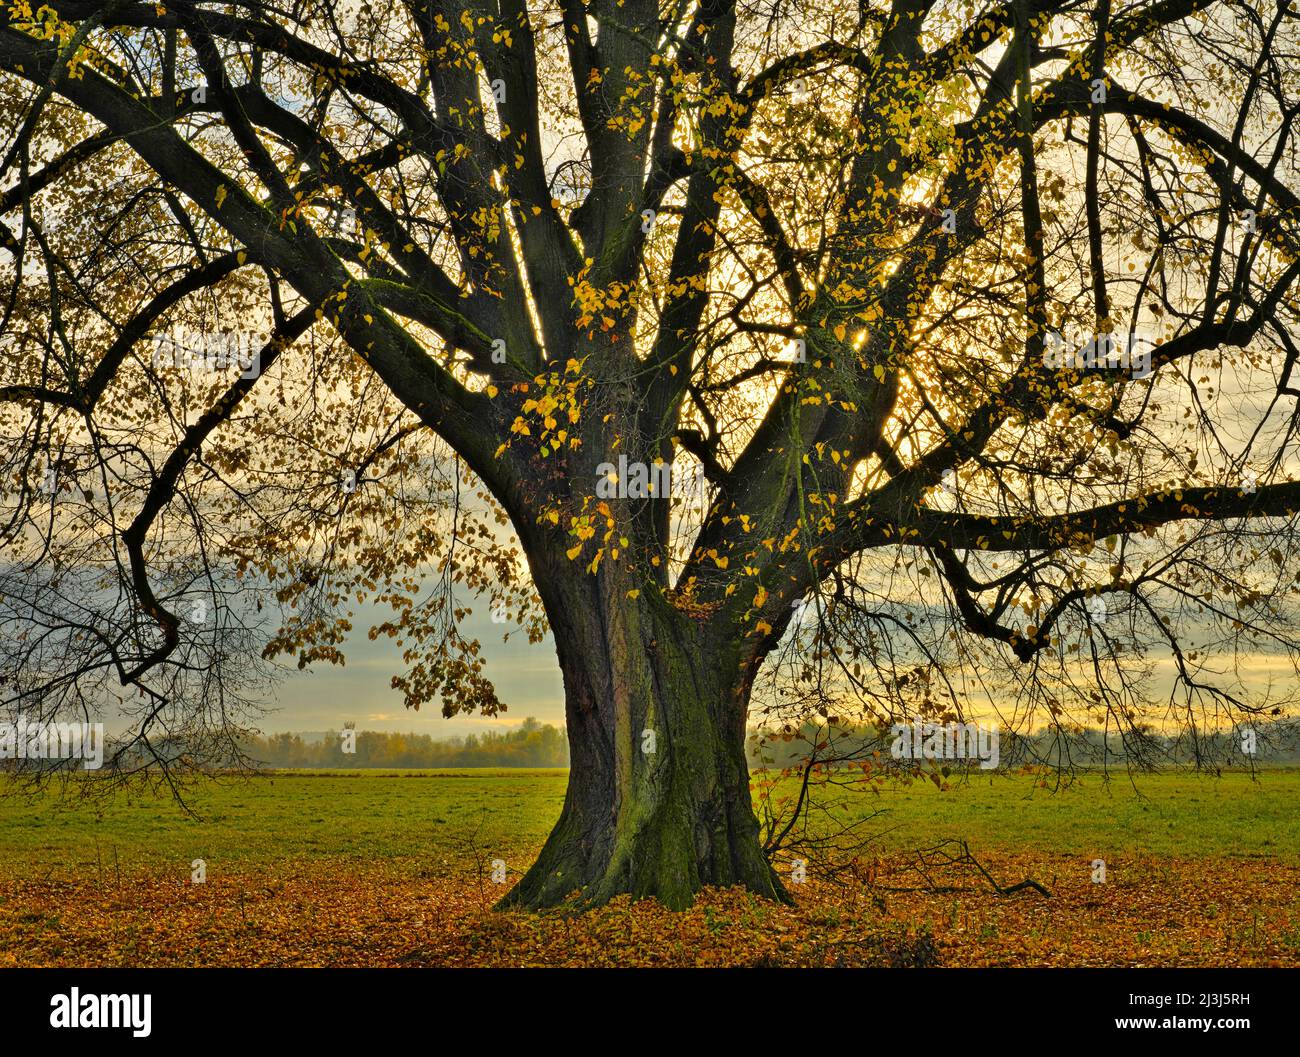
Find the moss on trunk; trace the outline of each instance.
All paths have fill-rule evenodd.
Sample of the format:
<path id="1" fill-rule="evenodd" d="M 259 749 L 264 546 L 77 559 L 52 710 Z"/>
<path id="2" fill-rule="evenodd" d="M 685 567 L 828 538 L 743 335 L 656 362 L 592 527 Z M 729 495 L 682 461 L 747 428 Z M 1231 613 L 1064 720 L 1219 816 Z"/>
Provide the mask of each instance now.
<path id="1" fill-rule="evenodd" d="M 544 908 L 574 899 L 580 904 L 599 905 L 622 893 L 656 898 L 673 909 L 686 908 L 703 885 L 741 885 L 772 900 L 789 898 L 762 852 L 752 804 L 744 748 L 746 682 L 716 629 L 650 603 L 629 601 L 625 584 L 590 578 L 569 590 L 586 593 L 553 607 L 552 625 L 564 679 L 572 767 L 563 811 L 535 864 L 501 903 L 502 907 Z"/>

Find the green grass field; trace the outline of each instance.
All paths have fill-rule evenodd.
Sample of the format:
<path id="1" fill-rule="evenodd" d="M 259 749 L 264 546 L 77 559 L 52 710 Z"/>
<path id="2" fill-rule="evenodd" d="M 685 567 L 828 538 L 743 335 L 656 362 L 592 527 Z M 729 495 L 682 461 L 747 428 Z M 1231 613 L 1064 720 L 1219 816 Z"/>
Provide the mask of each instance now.
<path id="1" fill-rule="evenodd" d="M 187 817 L 173 801 L 116 798 L 93 805 L 0 798 L 0 866 L 10 870 L 77 871 L 115 860 L 119 867 L 160 868 L 197 858 L 253 864 L 303 858 L 449 860 L 474 847 L 505 857 L 538 848 L 558 815 L 567 777 L 563 770 L 466 770 L 407 772 L 330 772 L 216 781 L 196 787 L 187 796 L 199 819 Z M 1110 780 L 1092 774 L 1057 792 L 1036 787 L 1031 777 L 978 778 L 943 793 L 927 782 L 886 786 L 879 795 L 844 793 L 845 817 L 876 811 L 869 828 L 880 835 L 881 851 L 903 850 L 958 836 L 978 848 L 1092 857 L 1125 854 L 1180 857 L 1243 857 L 1294 861 L 1300 854 L 1300 771 L 1262 771 L 1256 780 L 1237 772 L 1218 778 L 1164 774 Z"/>
<path id="2" fill-rule="evenodd" d="M 690 910 L 676 914 L 651 901 L 619 900 L 575 918 L 493 911 L 504 890 L 490 878 L 492 859 L 504 860 L 510 885 L 529 867 L 560 810 L 567 776 L 565 771 L 473 770 L 433 772 L 301 772 L 200 784 L 190 792 L 191 818 L 171 800 L 121 796 L 94 805 L 0 797 L 0 966 L 484 965 L 880 965 L 909 964 L 978 965 L 1300 965 L 1300 771 L 1278 770 L 1213 778 L 1168 774 L 1110 781 L 1089 774 L 1059 792 L 1042 788 L 1032 776 L 977 778 L 942 792 L 926 781 L 885 785 L 879 794 L 842 792 L 842 819 L 864 818 L 878 841 L 837 884 L 819 877 L 791 887 L 793 906 L 768 903 L 741 891 L 705 890 Z M 1051 890 L 1000 894 L 967 862 L 918 872 L 915 851 L 959 837 L 1003 886 L 1033 877 Z M 207 864 L 202 885 L 190 875 L 195 858 Z M 1093 872 L 1098 857 L 1108 864 L 1103 884 Z M 788 853 L 775 862 L 784 874 L 793 868 Z"/>

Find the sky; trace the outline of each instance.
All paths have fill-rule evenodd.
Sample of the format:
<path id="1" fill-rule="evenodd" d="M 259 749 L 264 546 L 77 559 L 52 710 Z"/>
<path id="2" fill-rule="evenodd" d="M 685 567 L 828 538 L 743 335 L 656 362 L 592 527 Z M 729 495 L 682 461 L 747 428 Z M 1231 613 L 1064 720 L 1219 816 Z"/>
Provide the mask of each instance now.
<path id="1" fill-rule="evenodd" d="M 474 602 L 474 613 L 460 624 L 463 636 L 480 640 L 488 660 L 487 671 L 508 711 L 494 718 L 471 715 L 443 718 L 440 702 L 431 702 L 418 712 L 406 709 L 402 693 L 390 687 L 391 677 L 404 669 L 398 645 L 386 636 L 372 642 L 368 637 L 369 626 L 389 612 L 386 607 L 367 606 L 359 610 L 345 648 L 347 663 L 343 668 L 319 663 L 306 672 L 291 668 L 269 695 L 268 706 L 274 709 L 260 724 L 265 732 L 338 730 L 344 722 L 355 721 L 358 729 L 391 732 L 412 732 L 443 738 L 516 727 L 528 716 L 558 726 L 564 726 L 563 688 L 553 641 L 549 635 L 542 643 L 530 644 L 525 633 L 515 625 L 493 625 L 487 601 Z M 502 642 L 503 632 L 514 628 L 508 642 Z"/>

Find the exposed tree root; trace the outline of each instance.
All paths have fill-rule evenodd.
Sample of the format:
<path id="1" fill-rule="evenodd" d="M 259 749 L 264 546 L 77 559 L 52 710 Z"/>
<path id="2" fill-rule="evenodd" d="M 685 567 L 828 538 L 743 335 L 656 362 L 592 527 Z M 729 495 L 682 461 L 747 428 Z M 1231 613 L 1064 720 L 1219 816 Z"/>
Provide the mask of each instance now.
<path id="1" fill-rule="evenodd" d="M 931 874 L 952 867 L 974 867 L 988 882 L 998 895 L 1010 895 L 1026 889 L 1034 889 L 1047 898 L 1051 897 L 1050 891 L 1035 879 L 1028 878 L 1010 885 L 1001 885 L 997 881 L 972 853 L 967 842 L 963 840 L 949 839 L 927 849 L 916 849 L 916 859 L 910 868 L 917 871 L 925 881 L 925 885 L 914 887 L 901 887 L 876 884 L 872 887 L 887 891 L 943 893 L 969 891 L 969 888 L 937 884 Z"/>

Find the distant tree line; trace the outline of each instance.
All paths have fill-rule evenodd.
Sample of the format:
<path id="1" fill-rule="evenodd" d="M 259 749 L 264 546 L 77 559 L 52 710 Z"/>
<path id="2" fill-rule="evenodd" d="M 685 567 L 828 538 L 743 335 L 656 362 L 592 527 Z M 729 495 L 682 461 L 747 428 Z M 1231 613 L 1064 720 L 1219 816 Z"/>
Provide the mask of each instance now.
<path id="1" fill-rule="evenodd" d="M 426 734 L 381 732 L 346 729 L 328 731 L 323 736 L 283 733 L 245 739 L 240 746 L 247 756 L 266 768 L 348 768 L 568 767 L 568 744 L 564 729 L 528 717 L 516 730 L 438 739 Z M 1076 766 L 1141 764 L 1171 766 L 1194 764 L 1197 754 L 1236 757 L 1240 764 L 1300 765 L 1300 731 L 1294 721 L 1284 720 L 1258 724 L 1254 756 L 1242 753 L 1242 731 L 1204 734 L 1195 742 L 1188 735 L 1172 739 L 1150 729 L 1131 733 L 1125 739 L 1090 728 L 1068 733 L 1046 730 L 1028 735 L 1001 733 L 999 754 L 1002 767 L 1049 764 L 1056 753 L 1066 752 Z M 802 766 L 817 746 L 816 757 L 830 766 L 860 760 L 879 752 L 882 764 L 890 761 L 891 734 L 870 726 L 814 724 L 808 721 L 797 731 L 749 732 L 747 756 L 752 769 Z"/>
<path id="2" fill-rule="evenodd" d="M 499 733 L 493 731 L 438 740 L 427 734 L 379 732 L 349 729 L 327 731 L 323 738 L 306 738 L 300 733 L 282 733 L 250 738 L 241 746 L 248 757 L 269 768 L 438 768 L 461 767 L 568 767 L 568 742 L 564 730 L 528 717 L 518 729 Z"/>
<path id="3" fill-rule="evenodd" d="M 437 739 L 427 734 L 362 731 L 351 727 L 319 733 L 284 733 L 239 738 L 239 760 L 230 756 L 227 766 L 251 764 L 265 768 L 303 769 L 458 768 L 561 768 L 570 766 L 566 730 L 528 716 L 517 729 Z M 1196 763 L 1198 756 L 1229 761 L 1231 765 L 1300 766 L 1300 721 L 1281 719 L 1219 733 L 1170 737 L 1142 727 L 1122 738 L 1091 727 L 1066 733 L 1047 729 L 1027 735 L 1001 732 L 998 755 L 1002 768 L 1052 764 L 1058 753 L 1066 755 L 1071 766 L 1186 766 Z M 893 762 L 910 770 L 913 760 L 891 761 L 889 727 L 806 721 L 796 729 L 748 731 L 747 756 L 751 770 L 802 767 L 813 754 L 819 763 L 834 768 L 874 758 L 887 767 Z M 0 771 L 49 770 L 69 764 L 66 760 L 0 759 Z M 185 751 L 185 745 L 162 740 L 152 747 L 170 757 Z M 129 745 L 122 751 L 141 767 L 150 767 L 149 759 Z M 111 737 L 105 740 L 105 756 L 123 748 Z M 940 761 L 962 767 L 962 761 Z"/>
<path id="4" fill-rule="evenodd" d="M 1028 734 L 1000 731 L 998 756 L 1002 767 L 1058 766 L 1090 768 L 1103 766 L 1184 767 L 1213 760 L 1233 766 L 1300 766 L 1300 720 L 1280 719 L 1240 725 L 1232 730 L 1211 733 L 1183 730 L 1172 736 L 1142 725 L 1122 736 L 1091 727 L 1066 731 L 1048 728 Z M 802 767 L 811 756 L 830 767 L 855 764 L 878 754 L 880 763 L 890 765 L 893 738 L 888 727 L 805 721 L 797 728 L 747 732 L 747 756 L 751 769 Z M 899 765 L 910 769 L 915 761 L 903 760 Z M 962 761 L 936 761 L 960 766 Z"/>

